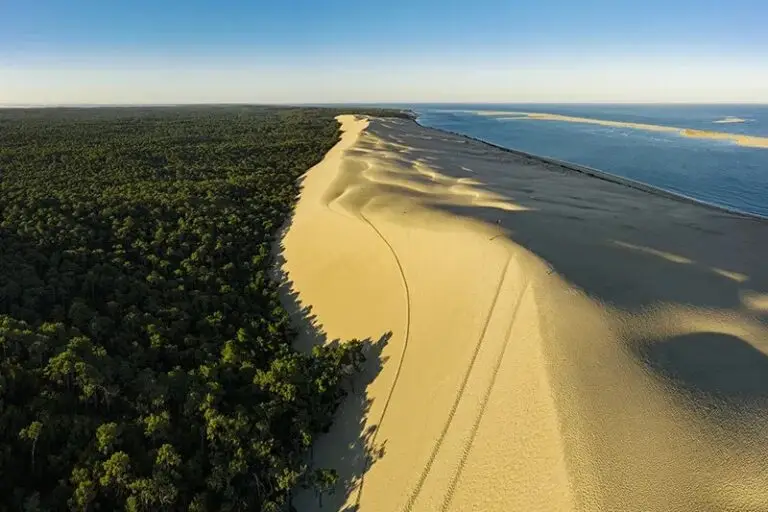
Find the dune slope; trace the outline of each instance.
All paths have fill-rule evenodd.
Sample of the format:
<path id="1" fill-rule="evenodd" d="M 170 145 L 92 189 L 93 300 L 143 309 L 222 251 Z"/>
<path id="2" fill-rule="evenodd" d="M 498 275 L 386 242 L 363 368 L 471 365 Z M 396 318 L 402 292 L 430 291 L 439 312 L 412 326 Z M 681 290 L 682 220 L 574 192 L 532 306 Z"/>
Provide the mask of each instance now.
<path id="1" fill-rule="evenodd" d="M 281 244 L 286 304 L 294 310 L 304 345 L 355 338 L 371 340 L 371 365 L 339 413 L 339 420 L 314 447 L 313 464 L 338 468 L 342 480 L 333 496 L 298 495 L 297 510 L 423 511 L 768 510 L 768 265 L 768 224 L 635 190 L 401 120 L 364 119 L 341 115 L 342 141 L 306 176 L 296 212 Z"/>

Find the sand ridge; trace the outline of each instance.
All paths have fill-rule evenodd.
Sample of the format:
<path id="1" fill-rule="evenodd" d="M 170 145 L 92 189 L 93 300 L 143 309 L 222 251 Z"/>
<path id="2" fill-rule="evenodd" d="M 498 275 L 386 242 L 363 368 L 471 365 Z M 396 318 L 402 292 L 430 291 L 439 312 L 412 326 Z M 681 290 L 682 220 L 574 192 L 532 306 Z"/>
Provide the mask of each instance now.
<path id="1" fill-rule="evenodd" d="M 311 316 L 296 313 L 309 346 L 314 331 L 322 330 L 326 339 L 386 339 L 363 385 L 340 409 L 338 422 L 315 445 L 313 463 L 338 468 L 341 480 L 334 496 L 299 495 L 294 503 L 299 510 L 422 511 L 505 510 L 768 510 L 768 300 L 768 273 L 762 263 L 768 249 L 768 225 L 590 178 L 404 120 L 365 119 L 341 115 L 342 138 L 321 163 L 307 173 L 293 220 L 281 244 L 287 283 L 286 305 L 311 309 Z"/>
<path id="2" fill-rule="evenodd" d="M 505 119 L 525 119 L 549 121 L 559 121 L 598 125 L 621 128 L 627 128 L 659 132 L 675 133 L 682 136 L 693 138 L 730 141 L 742 146 L 754 148 L 768 148 L 768 137 L 746 135 L 742 134 L 666 126 L 653 124 L 626 122 L 546 113 L 526 112 L 494 111 L 475 111 L 478 115 L 495 116 Z M 715 123 L 736 123 L 745 121 L 728 118 Z"/>

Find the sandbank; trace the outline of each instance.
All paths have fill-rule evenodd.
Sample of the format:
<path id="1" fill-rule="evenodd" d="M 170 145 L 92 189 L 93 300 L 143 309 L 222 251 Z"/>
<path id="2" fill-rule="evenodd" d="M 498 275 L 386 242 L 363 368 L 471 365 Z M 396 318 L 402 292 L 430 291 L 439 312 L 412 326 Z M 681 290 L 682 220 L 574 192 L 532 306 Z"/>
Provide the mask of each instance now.
<path id="1" fill-rule="evenodd" d="M 568 122 L 599 125 L 620 128 L 627 128 L 650 131 L 674 133 L 686 137 L 701 139 L 722 140 L 729 141 L 745 147 L 758 148 L 768 148 L 768 137 L 747 135 L 732 133 L 674 127 L 661 125 L 617 121 L 555 114 L 530 112 L 490 111 L 473 111 L 479 115 L 492 116 L 511 119 L 524 119 Z M 724 122 L 737 122 L 735 121 L 720 121 Z"/>

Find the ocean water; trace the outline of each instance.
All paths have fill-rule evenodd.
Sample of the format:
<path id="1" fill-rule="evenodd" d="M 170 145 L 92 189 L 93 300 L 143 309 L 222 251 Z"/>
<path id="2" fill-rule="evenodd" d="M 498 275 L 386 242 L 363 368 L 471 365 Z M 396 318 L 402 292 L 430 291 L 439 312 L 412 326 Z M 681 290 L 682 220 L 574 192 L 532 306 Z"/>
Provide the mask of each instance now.
<path id="1" fill-rule="evenodd" d="M 768 217 L 768 148 L 743 147 L 731 141 L 685 137 L 677 133 L 575 122 L 516 118 L 503 112 L 543 113 L 585 118 L 768 137 L 768 105 L 601 105 L 509 104 L 499 105 L 479 104 L 449 105 L 420 104 L 408 106 L 419 115 L 418 122 L 424 126 L 446 130 L 470 136 L 501 146 L 586 166 L 651 185 L 709 203 L 748 213 Z M 740 119 L 744 122 L 716 123 L 727 118 Z"/>

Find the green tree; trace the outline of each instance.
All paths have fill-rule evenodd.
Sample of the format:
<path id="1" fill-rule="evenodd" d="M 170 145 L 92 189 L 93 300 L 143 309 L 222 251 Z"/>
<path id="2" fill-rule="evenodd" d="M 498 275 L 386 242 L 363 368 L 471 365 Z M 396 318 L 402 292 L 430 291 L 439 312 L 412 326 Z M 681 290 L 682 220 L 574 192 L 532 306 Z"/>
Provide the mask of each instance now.
<path id="1" fill-rule="evenodd" d="M 36 446 L 43 429 L 43 424 L 39 421 L 34 421 L 19 432 L 19 437 L 30 442 L 31 444 L 31 464 L 34 469 Z"/>
<path id="2" fill-rule="evenodd" d="M 239 107 L 0 110 L 0 468 L 0 510 L 286 510 L 292 489 L 301 483 L 317 487 L 320 497 L 331 490 L 332 472 L 310 473 L 303 461 L 314 438 L 328 426 L 344 394 L 344 383 L 362 367 L 360 342 L 318 348 L 309 355 L 294 350 L 288 312 L 281 306 L 277 284 L 272 281 L 272 245 L 299 192 L 298 180 L 339 138 L 334 109 Z"/>

